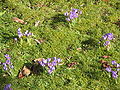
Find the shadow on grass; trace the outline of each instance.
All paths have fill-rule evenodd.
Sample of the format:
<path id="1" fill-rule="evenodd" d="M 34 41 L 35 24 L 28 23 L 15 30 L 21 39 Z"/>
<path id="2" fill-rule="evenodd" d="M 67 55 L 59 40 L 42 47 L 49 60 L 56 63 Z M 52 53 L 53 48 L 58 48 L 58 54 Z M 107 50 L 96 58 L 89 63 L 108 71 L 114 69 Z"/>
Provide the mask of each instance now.
<path id="1" fill-rule="evenodd" d="M 94 40 L 96 39 L 90 38 L 89 39 L 81 42 L 82 46 L 82 49 L 85 50 L 89 50 L 93 49 L 98 46 L 98 41 Z"/>
<path id="2" fill-rule="evenodd" d="M 2 32 L 1 36 L 2 38 L 1 43 L 5 43 L 11 40 L 12 39 L 19 37 L 17 36 L 11 36 L 10 34 Z"/>
<path id="3" fill-rule="evenodd" d="M 66 16 L 65 16 L 62 14 L 58 14 L 54 16 L 51 18 L 52 21 L 50 25 L 51 25 L 53 29 L 57 29 L 55 28 L 60 25 L 60 21 L 61 23 L 61 25 L 65 25 L 65 26 L 69 27 L 68 22 L 66 20 Z"/>
<path id="4" fill-rule="evenodd" d="M 100 78 L 100 73 L 101 73 L 103 72 L 93 71 L 87 71 L 85 72 L 84 72 L 86 76 L 90 78 L 90 79 L 99 80 Z"/>
<path id="5" fill-rule="evenodd" d="M 120 27 L 120 19 L 118 19 L 118 21 L 112 24 L 115 24 Z"/>
<path id="6" fill-rule="evenodd" d="M 37 75 L 41 75 L 42 72 L 43 74 L 43 67 L 36 63 L 25 63 L 24 66 L 25 66 L 29 69 L 31 70 L 31 74 Z"/>
<path id="7" fill-rule="evenodd" d="M 4 72 L 3 74 L 1 68 L 0 71 L 0 90 L 4 90 L 3 89 L 6 84 L 10 84 L 12 80 L 13 79 L 9 76 L 4 76 Z"/>

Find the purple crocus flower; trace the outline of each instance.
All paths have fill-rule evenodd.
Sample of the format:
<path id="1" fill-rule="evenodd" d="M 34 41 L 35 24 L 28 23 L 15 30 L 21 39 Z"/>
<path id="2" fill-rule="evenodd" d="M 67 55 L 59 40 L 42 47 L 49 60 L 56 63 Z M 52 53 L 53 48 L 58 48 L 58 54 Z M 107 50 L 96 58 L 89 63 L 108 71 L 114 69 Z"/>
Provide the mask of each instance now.
<path id="1" fill-rule="evenodd" d="M 5 56 L 9 61 L 11 59 L 9 55 L 7 54 L 3 56 Z"/>
<path id="2" fill-rule="evenodd" d="M 110 41 L 106 41 L 104 44 L 104 46 L 106 46 L 110 45 Z"/>
<path id="3" fill-rule="evenodd" d="M 112 72 L 112 70 L 109 66 L 108 68 L 107 66 L 106 71 L 111 72 Z"/>
<path id="4" fill-rule="evenodd" d="M 117 78 L 118 76 L 117 72 L 118 73 L 117 71 L 112 71 L 112 76 L 113 78 Z"/>
<path id="5" fill-rule="evenodd" d="M 115 61 L 110 62 L 113 64 L 111 65 L 116 65 L 118 63 Z"/>
<path id="6" fill-rule="evenodd" d="M 11 84 L 7 84 L 6 86 L 5 84 L 4 90 L 11 90 L 13 89 L 9 87 L 11 87 Z"/>
<path id="7" fill-rule="evenodd" d="M 26 36 L 32 36 L 34 34 L 32 33 L 27 30 L 26 30 L 24 34 Z"/>
<path id="8" fill-rule="evenodd" d="M 20 27 L 18 30 L 18 37 L 20 38 L 24 36 L 32 36 L 34 34 L 32 33 L 27 30 L 23 33 L 25 34 L 22 34 L 21 29 Z"/>
<path id="9" fill-rule="evenodd" d="M 54 58 L 43 59 L 42 61 L 38 61 L 38 63 L 42 66 L 47 66 L 48 70 L 48 73 L 51 74 L 55 69 L 59 62 L 61 62 L 61 59 L 60 58 L 52 57 Z"/>
<path id="10" fill-rule="evenodd" d="M 18 28 L 18 36 L 20 39 L 23 35 L 21 31 L 21 28 Z"/>
<path id="11" fill-rule="evenodd" d="M 69 17 L 65 19 L 68 21 L 69 21 L 75 18 L 77 18 L 81 13 L 82 15 L 82 11 L 81 11 L 78 9 L 72 9 L 72 12 L 71 10 L 68 14 L 68 12 L 64 13 L 65 16 L 67 16 Z"/>
<path id="12" fill-rule="evenodd" d="M 45 66 L 45 62 L 44 64 L 43 61 L 38 61 L 38 62 L 41 66 Z"/>
<path id="13" fill-rule="evenodd" d="M 6 64 L 11 64 L 10 60 L 6 60 Z"/>
<path id="14" fill-rule="evenodd" d="M 113 34 L 112 33 L 108 33 L 102 36 L 104 37 L 101 37 L 105 40 L 113 40 L 114 38 Z"/>

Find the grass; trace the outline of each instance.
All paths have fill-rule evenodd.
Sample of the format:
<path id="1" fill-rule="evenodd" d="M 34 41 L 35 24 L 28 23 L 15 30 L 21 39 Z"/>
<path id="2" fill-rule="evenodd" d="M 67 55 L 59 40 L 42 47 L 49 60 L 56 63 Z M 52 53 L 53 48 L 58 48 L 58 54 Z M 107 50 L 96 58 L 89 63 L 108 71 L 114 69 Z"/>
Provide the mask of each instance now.
<path id="1" fill-rule="evenodd" d="M 0 71 L 0 89 L 2 90 L 6 84 L 11 83 L 14 90 L 48 90 L 80 90 L 120 90 L 120 78 L 114 79 L 109 75 L 111 74 L 101 70 L 101 65 L 97 62 L 102 59 L 100 57 L 104 55 L 108 55 L 112 57 L 104 60 L 110 61 L 115 60 L 119 63 L 120 53 L 120 27 L 112 23 L 119 21 L 118 20 L 120 17 L 120 0 L 108 0 L 108 2 L 103 0 L 58 0 L 60 1 L 54 0 L 2 0 L 0 3 L 0 12 L 6 11 L 0 18 L 0 61 L 5 62 L 4 54 L 8 54 L 11 56 L 14 67 L 13 74 L 12 76 L 3 76 L 4 72 L 1 66 Z M 32 60 L 39 58 L 50 58 L 52 57 L 57 57 L 63 60 L 64 64 L 58 67 L 54 73 L 50 75 L 45 71 L 41 72 L 39 75 L 33 74 L 29 76 L 22 79 L 18 79 L 17 76 L 19 71 L 24 65 L 28 64 L 32 64 Z M 45 41 L 44 43 L 38 44 L 32 39 L 29 44 L 25 37 L 25 39 L 21 39 L 24 41 L 20 41 L 15 42 L 14 39 L 17 35 L 17 30 L 20 26 L 24 33 L 27 29 L 34 34 L 34 38 L 39 39 L 44 39 Z M 100 38 L 107 33 L 113 33 L 116 38 L 112 44 L 112 48 L 107 52 L 103 47 L 100 47 L 98 43 Z M 76 8 L 82 10 L 83 13 L 76 19 L 74 23 L 69 23 L 65 21 L 64 12 L 71 10 L 71 8 Z M 27 22 L 28 24 L 24 25 L 12 21 L 12 17 L 17 17 Z M 66 64 L 70 63 L 72 62 L 77 62 L 80 64 L 75 65 L 75 69 L 68 69 Z M 39 20 L 40 22 L 39 27 L 34 27 L 34 23 Z M 78 51 L 77 48 L 82 48 Z"/>

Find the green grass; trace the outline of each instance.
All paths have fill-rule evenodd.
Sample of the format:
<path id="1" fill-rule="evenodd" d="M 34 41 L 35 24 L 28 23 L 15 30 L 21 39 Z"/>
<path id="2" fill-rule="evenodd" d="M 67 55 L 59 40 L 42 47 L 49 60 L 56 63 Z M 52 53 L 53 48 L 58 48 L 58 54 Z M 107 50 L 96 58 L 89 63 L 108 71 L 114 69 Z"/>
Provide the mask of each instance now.
<path id="1" fill-rule="evenodd" d="M 2 90 L 5 85 L 11 83 L 14 90 L 40 90 L 38 89 L 45 90 L 82 90 L 120 90 L 120 77 L 114 79 L 109 75 L 111 74 L 101 70 L 101 64 L 97 62 L 100 60 L 102 55 L 110 55 L 110 58 L 104 60 L 110 61 L 115 60 L 120 64 L 120 27 L 112 23 L 119 21 L 117 20 L 120 19 L 120 0 L 110 0 L 107 2 L 100 0 L 2 0 L 0 3 L 0 13 L 6 11 L 3 15 L 0 16 L 0 61 L 5 62 L 4 54 L 9 54 L 14 65 L 13 76 L 3 76 L 4 72 L 0 66 L 0 89 Z M 24 65 L 28 64 L 32 64 L 32 60 L 39 58 L 50 58 L 53 57 L 57 57 L 62 59 L 64 63 L 63 65 L 57 67 L 56 71 L 50 75 L 45 71 L 42 72 L 38 75 L 33 74 L 29 76 L 22 79 L 18 79 L 17 76 L 19 71 Z M 39 39 L 43 39 L 46 41 L 42 44 L 38 44 L 32 39 L 29 44 L 26 40 L 27 39 L 23 39 L 23 42 L 19 40 L 19 41 L 15 42 L 13 37 L 17 37 L 17 30 L 20 26 L 23 32 L 29 30 L 35 35 L 34 38 Z M 107 33 L 113 33 L 116 37 L 112 44 L 112 48 L 107 52 L 103 47 L 100 47 L 98 43 L 100 38 Z M 76 8 L 82 10 L 83 13 L 76 19 L 75 23 L 69 23 L 65 21 L 64 12 L 71 10 L 71 8 Z M 28 24 L 24 25 L 12 21 L 12 17 L 17 17 L 27 22 Z M 68 69 L 66 64 L 74 61 L 80 63 L 74 67 L 76 69 Z M 39 27 L 34 27 L 34 23 L 39 20 L 40 22 Z M 78 52 L 77 48 L 82 48 Z"/>

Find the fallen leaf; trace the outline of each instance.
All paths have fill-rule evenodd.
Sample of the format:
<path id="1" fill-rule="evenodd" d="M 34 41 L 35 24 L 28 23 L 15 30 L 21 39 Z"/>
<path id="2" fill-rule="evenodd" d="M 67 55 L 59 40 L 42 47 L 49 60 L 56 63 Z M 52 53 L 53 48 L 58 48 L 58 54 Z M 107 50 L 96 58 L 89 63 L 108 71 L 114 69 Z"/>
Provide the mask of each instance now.
<path id="1" fill-rule="evenodd" d="M 103 64 L 108 64 L 108 62 L 104 60 L 100 60 L 99 62 Z"/>
<path id="2" fill-rule="evenodd" d="M 101 1 L 109 2 L 109 0 L 103 0 Z"/>
<path id="3" fill-rule="evenodd" d="M 27 22 L 23 22 L 25 21 L 16 17 L 11 18 L 13 19 L 13 21 L 23 24 L 27 24 Z"/>
<path id="4" fill-rule="evenodd" d="M 115 24 L 119 26 L 120 28 L 120 19 L 118 19 L 118 21 L 112 24 Z"/>
<path id="5" fill-rule="evenodd" d="M 45 59 L 43 58 L 40 58 L 33 60 L 34 62 L 43 61 Z"/>
<path id="6" fill-rule="evenodd" d="M 18 75 L 18 78 L 23 78 L 24 76 L 21 71 L 20 71 Z"/>
<path id="7" fill-rule="evenodd" d="M 78 51 L 82 50 L 80 49 L 82 48 L 77 48 Z"/>
<path id="8" fill-rule="evenodd" d="M 68 68 L 71 68 L 75 65 L 79 63 L 75 62 L 70 62 L 72 63 L 67 64 Z"/>
<path id="9" fill-rule="evenodd" d="M 26 76 L 30 75 L 31 72 L 30 69 L 28 69 L 25 65 L 19 73 L 18 78 L 22 78 Z"/>
<path id="10" fill-rule="evenodd" d="M 44 40 L 40 39 L 33 39 L 39 44 L 40 44 L 44 42 Z"/>
<path id="11" fill-rule="evenodd" d="M 109 58 L 111 56 L 102 56 L 102 58 Z"/>
<path id="12" fill-rule="evenodd" d="M 104 68 L 111 67 L 109 64 L 102 64 L 103 69 Z"/>

